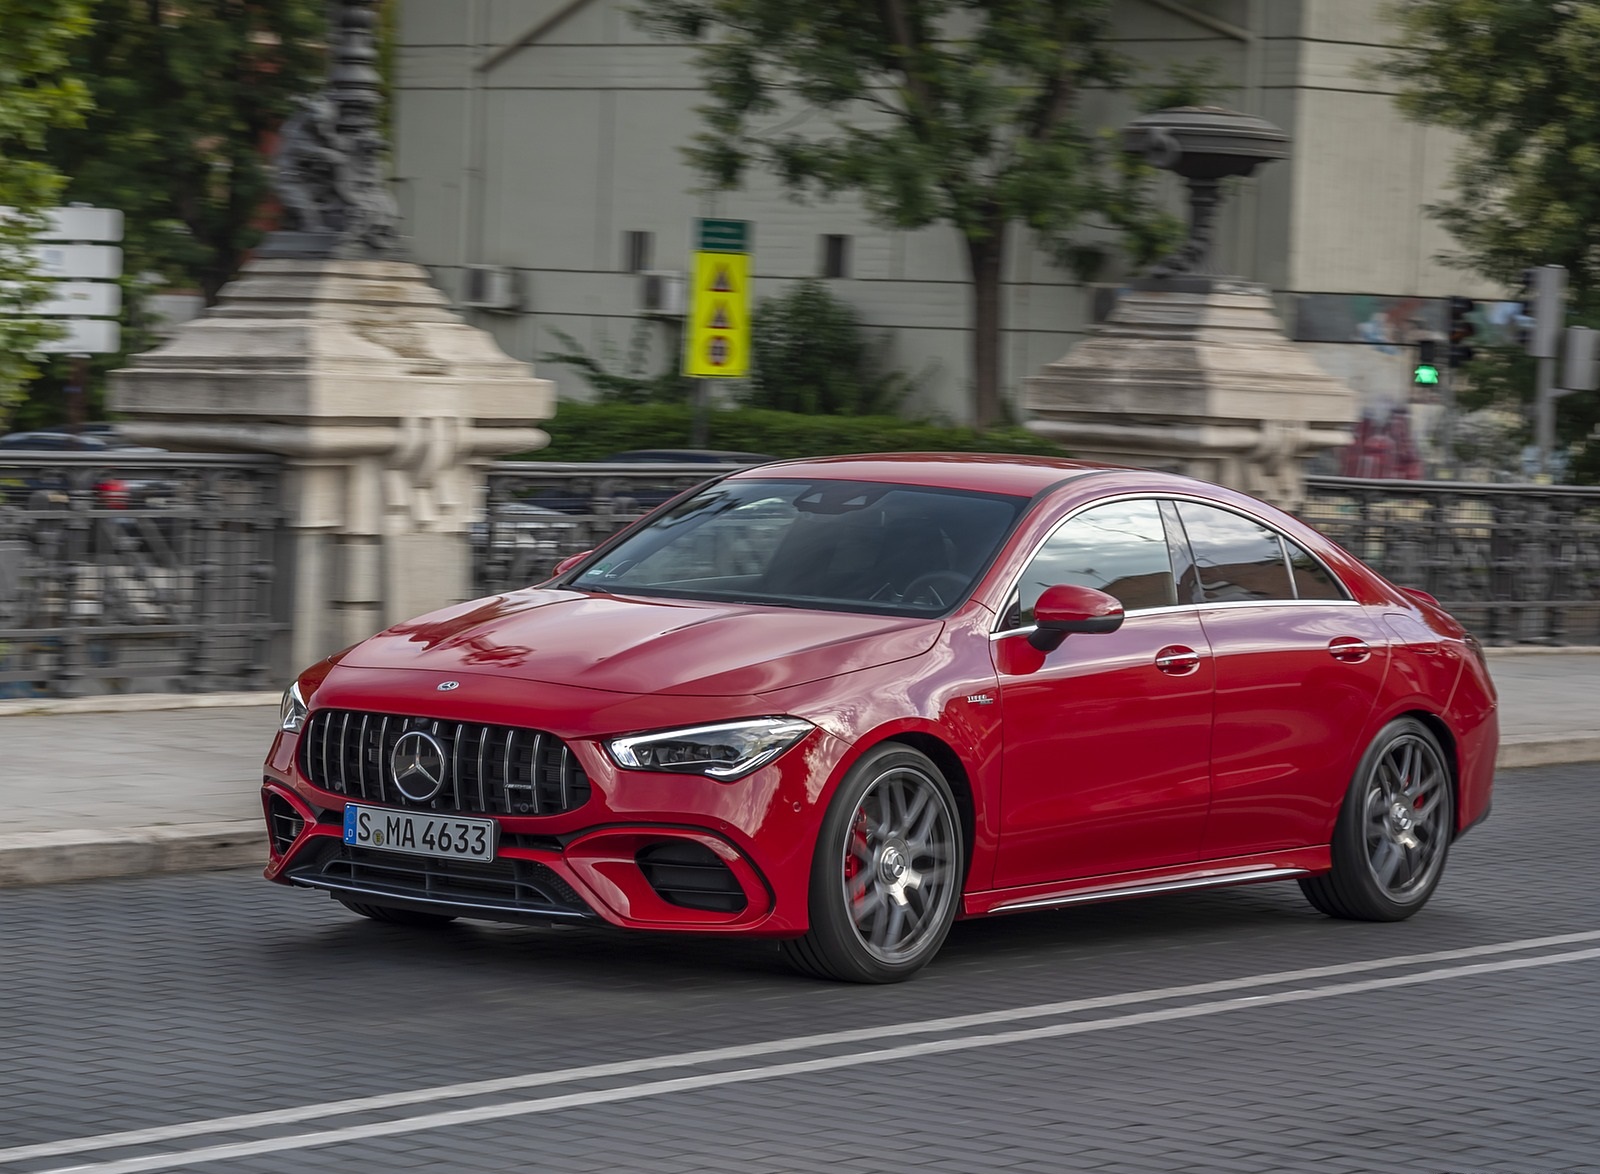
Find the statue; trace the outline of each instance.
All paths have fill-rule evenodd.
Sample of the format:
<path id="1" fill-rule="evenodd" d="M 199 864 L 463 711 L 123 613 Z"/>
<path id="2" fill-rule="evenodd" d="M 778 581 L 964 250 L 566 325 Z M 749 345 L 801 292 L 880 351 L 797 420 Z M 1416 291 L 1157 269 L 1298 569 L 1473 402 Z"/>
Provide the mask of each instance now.
<path id="1" fill-rule="evenodd" d="M 286 230 L 272 234 L 263 250 L 264 255 L 311 255 L 335 257 L 380 257 L 394 254 L 398 246 L 398 209 L 388 189 L 382 164 L 387 145 L 375 122 L 374 111 L 378 104 L 377 77 L 370 64 L 374 57 L 370 0 L 357 0 L 342 7 L 343 34 L 333 54 L 331 85 L 314 95 L 297 99 L 295 111 L 284 124 L 274 166 L 276 187 L 285 210 Z"/>

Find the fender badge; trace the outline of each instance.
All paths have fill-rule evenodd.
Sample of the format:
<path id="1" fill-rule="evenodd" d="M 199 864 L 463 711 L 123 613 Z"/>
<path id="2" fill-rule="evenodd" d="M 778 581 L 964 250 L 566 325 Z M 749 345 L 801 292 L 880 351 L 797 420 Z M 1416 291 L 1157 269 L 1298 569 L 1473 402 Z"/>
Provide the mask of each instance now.
<path id="1" fill-rule="evenodd" d="M 966 700 L 969 704 L 979 705 L 989 705 L 994 703 L 994 699 L 990 696 L 986 694 L 980 693 L 981 694 L 967 695 Z"/>
<path id="2" fill-rule="evenodd" d="M 451 691 L 459 688 L 459 682 L 454 680 L 448 680 L 439 684 L 436 688 L 437 691 Z"/>

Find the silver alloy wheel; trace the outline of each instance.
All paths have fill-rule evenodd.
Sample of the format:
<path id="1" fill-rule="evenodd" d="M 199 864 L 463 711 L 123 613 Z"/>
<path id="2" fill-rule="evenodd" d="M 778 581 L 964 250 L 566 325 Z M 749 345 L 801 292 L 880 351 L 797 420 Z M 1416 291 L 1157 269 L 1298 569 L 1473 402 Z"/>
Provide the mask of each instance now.
<path id="1" fill-rule="evenodd" d="M 955 815 L 939 786 L 926 773 L 912 767 L 896 766 L 874 780 L 861 797 L 848 823 L 839 874 L 849 923 L 862 946 L 878 961 L 892 965 L 916 958 L 926 945 L 939 937 L 957 893 Z"/>
<path id="2" fill-rule="evenodd" d="M 1443 862 L 1450 834 L 1449 774 L 1433 742 L 1415 734 L 1405 734 L 1391 742 L 1379 757 L 1367 781 L 1362 819 L 1368 869 L 1383 894 L 1401 904 L 1427 892 Z"/>

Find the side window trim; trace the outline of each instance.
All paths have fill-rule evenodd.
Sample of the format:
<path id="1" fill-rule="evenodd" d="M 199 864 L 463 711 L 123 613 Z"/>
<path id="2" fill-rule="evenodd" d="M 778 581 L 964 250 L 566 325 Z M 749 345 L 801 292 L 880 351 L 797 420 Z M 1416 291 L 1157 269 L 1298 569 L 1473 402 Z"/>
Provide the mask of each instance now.
<path id="1" fill-rule="evenodd" d="M 1176 499 L 1164 498 L 1158 501 L 1163 522 L 1167 532 L 1170 559 L 1173 564 L 1174 578 L 1179 606 L 1198 606 L 1204 603 L 1196 557 L 1178 511 Z M 1189 598 L 1184 599 L 1186 585 Z M 1182 559 L 1182 572 L 1178 569 Z"/>

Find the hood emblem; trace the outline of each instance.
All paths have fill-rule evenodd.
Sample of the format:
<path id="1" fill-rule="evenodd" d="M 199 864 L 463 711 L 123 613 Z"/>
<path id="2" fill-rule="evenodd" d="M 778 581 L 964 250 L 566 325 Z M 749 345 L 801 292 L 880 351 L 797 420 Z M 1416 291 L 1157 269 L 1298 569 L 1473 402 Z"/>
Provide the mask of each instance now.
<path id="1" fill-rule="evenodd" d="M 446 755 L 442 745 L 433 735 L 421 730 L 410 730 L 401 735 L 390 754 L 389 768 L 394 784 L 405 798 L 420 803 L 430 801 L 442 790 L 445 779 Z"/>
<path id="2" fill-rule="evenodd" d="M 436 686 L 436 691 L 451 691 L 459 688 L 459 682 L 454 680 L 447 680 Z"/>

